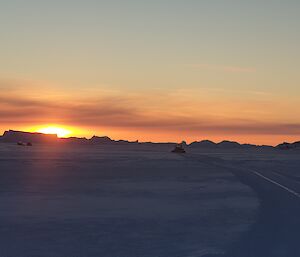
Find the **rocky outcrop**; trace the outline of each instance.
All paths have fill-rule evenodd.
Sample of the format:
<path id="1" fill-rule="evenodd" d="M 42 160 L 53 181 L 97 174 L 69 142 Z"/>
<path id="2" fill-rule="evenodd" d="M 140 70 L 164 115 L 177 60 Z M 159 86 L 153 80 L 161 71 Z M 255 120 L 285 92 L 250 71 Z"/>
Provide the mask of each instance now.
<path id="1" fill-rule="evenodd" d="M 21 142 L 30 142 L 35 143 L 44 142 L 51 143 L 59 141 L 57 135 L 48 134 L 36 133 L 25 132 L 12 130 L 8 130 L 10 131 L 5 131 L 1 139 L 2 142 L 16 142 L 14 143 Z"/>
<path id="2" fill-rule="evenodd" d="M 277 146 L 275 147 L 282 150 L 296 149 L 300 149 L 300 141 L 296 141 L 298 142 L 290 143 L 285 142 L 281 144 L 280 144 Z"/>

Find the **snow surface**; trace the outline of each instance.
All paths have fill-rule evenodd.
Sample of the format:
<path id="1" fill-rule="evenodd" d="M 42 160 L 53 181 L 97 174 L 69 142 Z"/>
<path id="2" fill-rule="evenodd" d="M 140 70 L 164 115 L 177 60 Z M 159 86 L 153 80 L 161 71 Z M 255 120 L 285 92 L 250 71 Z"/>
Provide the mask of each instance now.
<path id="1" fill-rule="evenodd" d="M 155 257 L 190 257 L 222 252 L 245 232 L 254 221 L 258 206 L 256 195 L 250 188 L 242 184 L 227 170 L 214 166 L 210 157 L 206 157 L 201 154 L 188 154 L 183 156 L 170 153 L 170 148 L 154 146 L 145 147 L 105 146 L 56 146 L 36 145 L 32 147 L 23 147 L 2 143 L 0 147 L 0 256 L 11 257 Z"/>

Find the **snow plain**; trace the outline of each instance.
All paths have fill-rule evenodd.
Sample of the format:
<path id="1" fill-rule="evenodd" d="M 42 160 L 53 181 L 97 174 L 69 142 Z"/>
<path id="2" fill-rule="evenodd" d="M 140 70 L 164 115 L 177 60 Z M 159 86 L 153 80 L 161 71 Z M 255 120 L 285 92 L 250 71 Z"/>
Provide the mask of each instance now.
<path id="1" fill-rule="evenodd" d="M 229 171 L 213 165 L 214 153 L 207 153 L 212 157 L 206 157 L 204 153 L 189 153 L 185 156 L 170 153 L 170 148 L 162 146 L 82 146 L 70 145 L 58 146 L 36 145 L 32 147 L 24 147 L 2 143 L 0 147 L 0 256 L 11 257 L 163 257 L 197 257 L 212 254 L 220 254 L 241 237 L 255 221 L 258 207 L 258 200 L 254 191 L 242 183 Z"/>

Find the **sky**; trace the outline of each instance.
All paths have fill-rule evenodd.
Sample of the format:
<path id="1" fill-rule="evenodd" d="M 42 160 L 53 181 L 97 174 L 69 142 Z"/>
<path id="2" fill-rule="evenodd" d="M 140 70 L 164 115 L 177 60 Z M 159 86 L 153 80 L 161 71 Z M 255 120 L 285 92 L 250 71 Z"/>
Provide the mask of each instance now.
<path id="1" fill-rule="evenodd" d="M 219 141 L 226 139 L 245 143 L 268 144 L 300 140 L 300 79 L 298 69 L 300 65 L 300 1 L 294 0 L 114 0 L 107 1 L 95 0 L 51 0 L 11 0 L 0 2 L 0 134 L 9 129 L 33 131 L 43 127 L 54 126 L 69 128 L 72 136 L 106 135 L 116 139 L 123 139 L 160 142 L 185 140 L 189 142 L 204 139 Z"/>

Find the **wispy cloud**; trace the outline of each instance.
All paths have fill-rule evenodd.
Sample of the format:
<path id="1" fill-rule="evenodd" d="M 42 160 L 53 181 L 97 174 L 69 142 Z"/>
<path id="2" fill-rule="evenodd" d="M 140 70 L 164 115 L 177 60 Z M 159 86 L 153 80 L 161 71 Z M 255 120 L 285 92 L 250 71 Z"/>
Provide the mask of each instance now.
<path id="1" fill-rule="evenodd" d="M 135 99 L 117 96 L 98 98 L 84 99 L 79 102 L 77 98 L 73 101 L 57 102 L 51 100 L 47 101 L 41 101 L 28 98 L 9 96 L 0 96 L 0 118 L 2 123 L 15 124 L 61 123 L 68 124 L 75 126 L 96 127 L 113 127 L 121 129 L 131 129 L 167 131 L 184 131 L 213 133 L 224 134 L 276 134 L 300 135 L 300 123 L 290 123 L 270 122 L 256 121 L 244 119 L 242 121 L 237 118 L 227 119 L 217 119 L 204 117 L 200 115 L 176 114 L 176 112 L 163 111 L 159 113 L 155 112 L 151 112 L 151 108 L 136 105 Z"/>
<path id="2" fill-rule="evenodd" d="M 0 129 L 7 129 L 6 124 L 21 126 L 37 125 L 48 123 L 60 123 L 72 126 L 91 128 L 113 128 L 121 131 L 140 131 L 172 133 L 179 133 L 183 132 L 195 134 L 236 135 L 260 134 L 271 135 L 300 135 L 300 121 L 295 118 L 293 123 L 286 119 L 279 120 L 279 111 L 283 111 L 283 118 L 294 105 L 278 106 L 271 102 L 259 101 L 246 103 L 242 98 L 238 101 L 222 101 L 218 99 L 208 99 L 199 92 L 181 91 L 168 93 L 138 92 L 122 94 L 122 92 L 113 92 L 105 93 L 98 91 L 82 94 L 78 91 L 70 96 L 69 92 L 50 93 L 46 89 L 41 90 L 23 84 L 22 86 L 11 91 L 3 90 L 0 96 Z"/>

